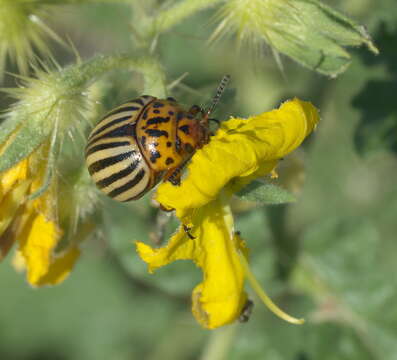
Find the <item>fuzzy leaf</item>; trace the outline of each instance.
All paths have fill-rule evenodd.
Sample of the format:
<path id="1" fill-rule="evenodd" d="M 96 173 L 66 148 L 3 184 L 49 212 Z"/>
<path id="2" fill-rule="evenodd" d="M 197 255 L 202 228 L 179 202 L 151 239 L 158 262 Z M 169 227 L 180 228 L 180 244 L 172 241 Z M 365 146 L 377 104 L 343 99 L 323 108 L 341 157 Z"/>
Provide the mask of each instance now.
<path id="1" fill-rule="evenodd" d="M 221 22 L 211 37 L 212 41 L 222 34 L 228 34 L 235 30 L 239 40 L 248 40 L 255 48 L 260 40 L 266 41 L 273 49 L 290 57 L 307 68 L 329 76 L 334 77 L 345 70 L 351 61 L 351 56 L 345 48 L 349 46 L 357 46 L 366 45 L 373 53 L 377 54 L 378 50 L 372 42 L 365 28 L 357 24 L 346 16 L 317 0 L 287 0 L 283 1 L 275 0 L 230 0 L 222 7 L 219 18 Z"/>
<path id="2" fill-rule="evenodd" d="M 271 204 L 280 204 L 294 202 L 296 201 L 296 197 L 290 192 L 280 187 L 273 184 L 265 184 L 258 181 L 254 181 L 247 186 L 238 193 L 237 194 L 241 199 L 260 203 Z"/>
<path id="3" fill-rule="evenodd" d="M 350 19 L 339 12 L 327 6 L 316 0 L 294 0 L 291 4 L 300 18 L 299 20 L 292 16 L 284 16 L 281 22 L 284 23 L 280 30 L 269 33 L 269 38 L 271 45 L 281 52 L 291 57 L 296 61 L 309 68 L 316 71 L 333 77 L 344 71 L 351 61 L 351 55 L 343 48 L 347 46 L 359 46 L 365 44 L 376 55 L 378 51 L 372 42 L 364 27 L 357 24 Z"/>

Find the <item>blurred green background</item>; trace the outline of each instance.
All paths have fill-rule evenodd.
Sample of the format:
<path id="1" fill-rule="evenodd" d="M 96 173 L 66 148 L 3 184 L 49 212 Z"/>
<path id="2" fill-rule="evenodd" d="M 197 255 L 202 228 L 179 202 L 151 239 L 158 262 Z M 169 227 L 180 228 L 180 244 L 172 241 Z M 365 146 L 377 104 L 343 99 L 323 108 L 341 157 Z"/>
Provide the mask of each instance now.
<path id="1" fill-rule="evenodd" d="M 190 313 L 190 292 L 202 275 L 191 262 L 174 263 L 150 275 L 134 251 L 133 240 L 150 241 L 149 234 L 153 229 L 156 211 L 149 206 L 150 194 L 140 201 L 125 205 L 103 199 L 105 225 L 100 235 L 85 244 L 83 256 L 70 277 L 60 286 L 35 290 L 29 287 L 22 276 L 14 271 L 8 258 L 0 267 L 0 359 L 46 360 L 91 359 L 99 360 L 158 359 L 189 360 L 203 359 L 338 360 L 397 359 L 397 279 L 395 275 L 397 250 L 397 159 L 397 7 L 394 0 L 323 1 L 348 14 L 367 27 L 381 53 L 376 57 L 363 49 L 352 49 L 353 63 L 338 79 L 330 79 L 305 69 L 283 56 L 284 74 L 279 70 L 270 50 L 265 49 L 259 58 L 244 50 L 237 54 L 234 39 L 222 40 L 210 46 L 205 43 L 215 26 L 210 22 L 215 10 L 201 12 L 165 34 L 159 39 L 160 59 L 170 82 L 187 73 L 182 85 L 172 89 L 172 95 L 185 104 L 206 104 L 220 79 L 226 72 L 232 75 L 231 84 L 216 112 L 218 119 L 255 114 L 276 107 L 282 101 L 295 96 L 311 102 L 320 109 L 322 121 L 302 149 L 283 161 L 278 182 L 297 194 L 299 200 L 293 204 L 266 207 L 235 200 L 236 229 L 241 231 L 251 250 L 252 270 L 277 303 L 293 315 L 306 317 L 304 326 L 292 326 L 275 317 L 251 294 L 256 305 L 249 322 L 211 331 L 201 329 Z M 91 4 L 58 7 L 49 24 L 58 34 L 69 37 L 84 60 L 98 53 L 128 52 L 131 43 L 130 12 L 129 5 Z M 140 93 L 141 80 L 139 76 L 117 72 L 109 75 L 103 107 L 108 109 Z M 73 55 L 54 44 L 55 57 L 62 64 L 73 62 Z M 3 86 L 13 86 L 14 79 L 7 77 Z"/>

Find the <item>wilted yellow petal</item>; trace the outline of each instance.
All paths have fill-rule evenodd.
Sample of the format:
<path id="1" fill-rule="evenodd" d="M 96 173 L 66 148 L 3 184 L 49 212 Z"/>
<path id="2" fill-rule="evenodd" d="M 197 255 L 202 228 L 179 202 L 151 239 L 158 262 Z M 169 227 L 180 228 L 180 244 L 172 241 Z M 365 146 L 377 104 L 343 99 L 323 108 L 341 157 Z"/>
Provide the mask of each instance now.
<path id="1" fill-rule="evenodd" d="M 12 189 L 17 182 L 20 181 L 26 180 L 28 172 L 28 160 L 24 159 L 14 166 L 8 170 L 0 174 L 0 199 L 8 192 Z"/>
<path id="2" fill-rule="evenodd" d="M 168 182 L 159 186 L 156 198 L 165 208 L 176 209 L 177 216 L 182 219 L 188 215 L 190 210 L 203 206 L 216 198 L 221 189 L 229 187 L 230 194 L 256 177 L 261 176 L 272 171 L 276 165 L 278 160 L 299 146 L 305 138 L 315 127 L 319 119 L 317 110 L 309 103 L 295 99 L 282 104 L 279 109 L 246 119 L 233 118 L 223 123 L 216 134 L 206 146 L 196 152 L 188 166 L 188 173 L 180 186 L 174 186 Z"/>
<path id="3" fill-rule="evenodd" d="M 10 169 L 0 174 L 0 235 L 5 231 L 11 222 L 20 206 L 24 203 L 24 199 L 29 187 L 31 181 L 27 180 L 28 166 L 28 162 L 26 158 Z"/>
<path id="4" fill-rule="evenodd" d="M 33 215 L 31 219 L 25 226 L 25 228 L 19 236 L 19 240 L 21 241 L 20 248 L 21 252 L 25 259 L 26 263 L 27 276 L 28 282 L 32 285 L 38 285 L 40 282 L 42 277 L 48 273 L 52 260 L 53 252 L 61 236 L 61 231 L 53 221 L 49 220 L 42 214 Z"/>
<path id="5" fill-rule="evenodd" d="M 7 192 L 0 203 L 0 237 L 8 227 L 15 216 L 20 206 L 24 204 L 25 197 L 31 182 L 28 180 L 24 180 L 14 187 L 12 191 Z"/>
<path id="6" fill-rule="evenodd" d="M 244 247 L 240 239 L 234 238 L 230 231 L 232 227 L 232 219 L 228 207 L 223 207 L 221 202 L 217 200 L 196 211 L 193 217 L 194 226 L 190 232 L 196 239 L 190 239 L 181 228 L 173 237 L 165 247 L 154 249 L 145 244 L 138 242 L 137 247 L 138 252 L 142 259 L 149 264 L 149 272 L 178 259 L 191 259 L 203 270 L 203 282 L 196 286 L 192 296 L 193 303 L 192 307 L 193 313 L 197 320 L 202 326 L 212 329 L 235 321 L 240 315 L 247 298 L 243 289 L 244 279 L 244 272 L 238 256 L 237 250 Z"/>
<path id="7" fill-rule="evenodd" d="M 27 180 L 28 168 L 28 161 L 25 159 L 6 171 L 0 173 L 0 261 L 4 258 L 12 246 L 15 241 L 13 228 L 7 231 L 14 219 L 19 209 L 24 203 L 25 198 L 32 180 Z"/>
<path id="8" fill-rule="evenodd" d="M 48 285 L 55 285 L 60 283 L 66 279 L 69 275 L 76 261 L 80 255 L 80 251 L 77 247 L 73 247 L 64 253 L 56 257 L 53 260 L 48 269 L 46 274 L 42 277 L 40 279 L 35 285 L 39 286 Z"/>

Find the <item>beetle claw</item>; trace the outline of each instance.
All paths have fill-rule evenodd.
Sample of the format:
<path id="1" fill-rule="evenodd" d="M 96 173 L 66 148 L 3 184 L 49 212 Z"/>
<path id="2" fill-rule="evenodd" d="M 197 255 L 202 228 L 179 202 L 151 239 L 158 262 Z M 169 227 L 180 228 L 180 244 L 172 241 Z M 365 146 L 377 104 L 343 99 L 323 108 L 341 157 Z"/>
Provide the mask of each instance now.
<path id="1" fill-rule="evenodd" d="M 193 239 L 197 238 L 194 236 L 190 233 L 191 227 L 189 227 L 184 224 L 183 223 L 183 228 L 186 234 L 189 238 L 193 240 Z"/>

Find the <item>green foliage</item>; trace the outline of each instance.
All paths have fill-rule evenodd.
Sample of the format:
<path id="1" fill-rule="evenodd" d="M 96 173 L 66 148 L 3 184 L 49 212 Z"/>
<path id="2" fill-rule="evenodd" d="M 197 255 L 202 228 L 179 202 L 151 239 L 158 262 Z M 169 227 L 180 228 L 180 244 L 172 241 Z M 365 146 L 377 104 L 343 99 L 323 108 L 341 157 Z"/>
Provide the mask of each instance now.
<path id="1" fill-rule="evenodd" d="M 221 22 L 213 36 L 215 38 L 220 34 L 236 30 L 239 41 L 248 41 L 254 46 L 262 39 L 268 43 L 274 50 L 287 55 L 294 60 L 310 69 L 329 76 L 334 77 L 345 71 L 351 60 L 351 56 L 345 47 L 365 45 L 376 55 L 378 51 L 364 27 L 359 25 L 341 13 L 329 7 L 317 0 L 287 0 L 283 1 L 271 0 L 266 1 L 256 0 L 231 0 L 225 4 L 220 13 Z"/>
<path id="2" fill-rule="evenodd" d="M 57 287 L 34 290 L 28 287 L 12 269 L 10 256 L 0 267 L 1 304 L 0 309 L 0 359 L 120 359 L 181 360 L 202 359 L 381 360 L 394 359 L 397 352 L 396 278 L 395 274 L 397 194 L 396 186 L 397 108 L 395 99 L 397 75 L 396 35 L 397 11 L 394 0 L 334 2 L 337 11 L 316 0 L 281 2 L 294 8 L 293 18 L 284 13 L 275 25 L 277 29 L 294 24 L 294 32 L 276 31 L 267 39 L 270 46 L 311 70 L 333 76 L 344 73 L 332 81 L 286 60 L 282 75 L 273 57 L 261 50 L 263 37 L 253 39 L 260 49 L 260 59 L 249 51 L 237 51 L 235 42 L 224 39 L 209 46 L 205 44 L 223 19 L 213 17 L 224 4 L 220 1 L 199 0 L 173 1 L 106 1 L 107 5 L 96 5 L 93 0 L 22 1 L 8 0 L 52 13 L 44 19 L 58 35 L 67 32 L 83 59 L 68 65 L 41 70 L 15 82 L 11 76 L 5 76 L 3 87 L 23 86 L 18 90 L 6 90 L 19 100 L 10 110 L 4 96 L 0 101 L 4 112 L 0 132 L 0 143 L 8 146 L 1 150 L 0 169 L 4 170 L 33 151 L 44 139 L 54 134 L 54 117 L 41 111 L 47 100 L 54 106 L 63 130 L 57 136 L 56 152 L 48 172 L 69 188 L 76 189 L 78 174 L 87 175 L 82 165 L 84 138 L 90 126 L 112 107 L 143 93 L 159 96 L 173 95 L 183 104 L 206 103 L 223 73 L 232 74 L 232 97 L 219 105 L 216 116 L 219 120 L 270 109 L 285 99 L 295 96 L 311 101 L 321 110 L 322 121 L 299 156 L 305 170 L 288 172 L 286 184 L 304 183 L 303 190 L 253 182 L 239 194 L 242 198 L 259 204 L 236 204 L 236 228 L 247 242 L 252 270 L 276 302 L 290 313 L 306 319 L 306 324 L 299 327 L 290 325 L 273 316 L 250 294 L 256 304 L 249 322 L 213 332 L 204 331 L 194 322 L 189 307 L 191 290 L 202 275 L 192 263 L 180 261 L 150 275 L 134 251 L 134 240 L 152 242 L 157 230 L 157 212 L 150 204 L 151 193 L 135 203 L 119 204 L 104 198 L 88 183 L 78 195 L 81 205 L 97 205 L 95 237 L 83 244 L 83 256 L 69 279 Z M 357 23 L 366 24 L 380 52 L 376 57 L 365 49 L 347 52 L 346 47 L 365 44 L 375 51 L 366 31 Z M 71 55 L 62 48 L 48 45 L 60 65 L 70 62 Z M 165 227 L 165 241 L 178 225 L 172 220 Z M 17 72 L 11 60 L 7 71 Z M 72 128 L 73 142 L 65 135 Z"/>

